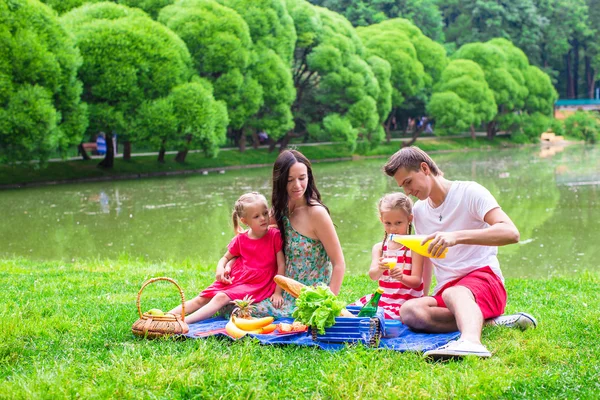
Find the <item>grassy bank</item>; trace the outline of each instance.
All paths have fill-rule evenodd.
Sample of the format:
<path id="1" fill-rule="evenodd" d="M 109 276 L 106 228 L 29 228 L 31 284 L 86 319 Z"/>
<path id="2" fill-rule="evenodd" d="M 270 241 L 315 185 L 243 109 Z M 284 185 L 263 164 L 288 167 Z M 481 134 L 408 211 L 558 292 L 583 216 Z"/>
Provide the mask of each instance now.
<path id="1" fill-rule="evenodd" d="M 214 266 L 202 267 L 185 263 L 154 264 L 126 259 L 107 262 L 93 261 L 74 264 L 40 263 L 18 259 L 0 261 L 0 282 L 3 300 L 0 304 L 0 399 L 53 398 L 225 398 L 229 399 L 296 398 L 596 398 L 600 388 L 600 348 L 596 345 L 600 327 L 599 295 L 600 274 L 590 273 L 547 280 L 508 280 L 509 299 L 508 312 L 527 310 L 539 318 L 539 329 L 523 332 L 502 328 L 484 328 L 483 341 L 495 355 L 489 360 L 470 359 L 442 364 L 425 363 L 419 355 L 354 347 L 333 353 L 310 348 L 263 346 L 246 339 L 236 343 L 216 338 L 182 341 L 147 341 L 134 338 L 130 332 L 131 325 L 138 318 L 135 306 L 136 295 L 143 281 L 153 276 L 169 276 L 178 280 L 189 298 L 211 282 Z M 179 301 L 175 286 L 165 282 L 149 285 L 142 295 L 142 308 L 170 308 Z M 373 289 L 375 284 L 363 276 L 347 276 L 341 297 L 347 302 Z"/>
<path id="2" fill-rule="evenodd" d="M 120 158 L 115 159 L 115 164 L 113 170 L 104 170 L 97 167 L 99 160 L 80 160 L 48 163 L 47 167 L 37 169 L 35 164 L 22 164 L 14 166 L 0 166 L 0 188 L 12 185 L 24 185 L 45 182 L 64 182 L 91 179 L 134 179 L 140 177 L 182 173 L 187 170 L 195 174 L 207 169 L 232 168 L 253 165 L 271 165 L 277 156 L 277 151 L 270 153 L 265 149 L 249 149 L 241 154 L 238 150 L 221 151 L 216 158 L 207 158 L 201 153 L 189 153 L 185 163 L 176 163 L 173 155 L 167 156 L 165 164 L 158 164 L 156 155 L 134 157 L 130 160 L 126 161 Z M 469 138 L 453 138 L 421 140 L 416 143 L 426 151 L 474 149 L 496 147 L 503 147 L 511 145 L 510 141 L 506 138 L 497 138 L 491 142 L 484 138 L 478 138 L 474 140 Z M 350 158 L 354 156 L 347 146 L 339 144 L 326 144 L 317 146 L 303 146 L 297 147 L 309 158 L 314 161 L 333 159 Z M 397 150 L 401 144 L 398 140 L 387 144 L 382 144 L 375 149 L 366 152 L 365 156 L 388 156 Z"/>

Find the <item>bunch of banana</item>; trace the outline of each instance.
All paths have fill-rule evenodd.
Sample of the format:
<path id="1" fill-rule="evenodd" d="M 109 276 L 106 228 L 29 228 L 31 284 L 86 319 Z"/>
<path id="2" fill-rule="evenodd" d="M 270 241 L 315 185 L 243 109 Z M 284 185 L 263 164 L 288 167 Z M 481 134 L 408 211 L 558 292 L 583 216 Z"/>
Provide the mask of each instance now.
<path id="1" fill-rule="evenodd" d="M 244 336 L 248 333 L 261 334 L 267 334 L 273 332 L 278 325 L 272 324 L 274 318 L 270 317 L 247 319 L 236 317 L 232 315 L 229 322 L 227 323 L 225 328 L 228 335 L 236 339 L 238 339 Z"/>

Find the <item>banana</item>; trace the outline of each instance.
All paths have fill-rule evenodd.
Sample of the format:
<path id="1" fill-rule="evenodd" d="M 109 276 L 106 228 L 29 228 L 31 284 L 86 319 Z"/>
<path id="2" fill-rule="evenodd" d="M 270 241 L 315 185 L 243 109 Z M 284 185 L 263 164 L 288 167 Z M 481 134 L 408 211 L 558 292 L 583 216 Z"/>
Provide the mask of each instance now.
<path id="1" fill-rule="evenodd" d="M 273 332 L 277 327 L 277 325 L 275 324 L 272 324 L 265 326 L 260 329 L 261 330 L 260 334 L 268 334 Z"/>
<path id="2" fill-rule="evenodd" d="M 235 339 L 239 339 L 246 335 L 248 332 L 245 331 L 240 329 L 234 324 L 232 320 L 230 320 L 226 325 L 225 329 L 226 329 L 227 334 Z"/>
<path id="3" fill-rule="evenodd" d="M 232 315 L 231 320 L 237 327 L 245 331 L 256 333 L 261 333 L 259 332 L 251 332 L 254 331 L 259 330 L 264 327 L 272 323 L 274 319 L 273 317 L 267 317 L 255 319 L 249 319 L 237 318 Z"/>

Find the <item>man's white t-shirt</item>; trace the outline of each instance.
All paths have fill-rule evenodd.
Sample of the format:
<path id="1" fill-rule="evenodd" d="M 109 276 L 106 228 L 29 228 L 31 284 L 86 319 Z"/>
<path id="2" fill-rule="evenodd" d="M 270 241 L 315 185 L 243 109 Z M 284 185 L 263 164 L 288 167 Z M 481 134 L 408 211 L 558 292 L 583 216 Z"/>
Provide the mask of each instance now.
<path id="1" fill-rule="evenodd" d="M 497 201 L 487 189 L 475 182 L 465 181 L 453 181 L 450 189 L 443 203 L 437 208 L 432 208 L 428 200 L 416 202 L 413 209 L 416 234 L 427 235 L 436 232 L 452 232 L 461 230 L 482 229 L 490 226 L 484 220 L 485 215 L 491 210 L 499 207 Z M 460 278 L 477 269 L 487 266 L 504 282 L 497 257 L 498 250 L 497 246 L 463 245 L 456 245 L 449 248 L 446 257 L 442 259 L 431 258 L 434 268 L 437 284 L 434 290 L 434 294 L 447 283 Z"/>

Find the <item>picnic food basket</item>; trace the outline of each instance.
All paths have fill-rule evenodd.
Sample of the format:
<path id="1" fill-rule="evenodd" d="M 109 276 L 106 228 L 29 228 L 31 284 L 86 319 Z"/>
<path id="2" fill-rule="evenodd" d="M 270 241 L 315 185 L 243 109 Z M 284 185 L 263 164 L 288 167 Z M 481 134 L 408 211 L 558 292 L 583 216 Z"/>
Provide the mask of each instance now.
<path id="1" fill-rule="evenodd" d="M 140 301 L 142 293 L 146 286 L 154 282 L 164 280 L 173 283 L 177 288 L 180 294 L 182 305 L 181 315 L 185 315 L 185 298 L 182 290 L 175 280 L 167 277 L 155 277 L 144 282 L 137 295 L 137 299 L 136 304 L 140 318 L 133 324 L 132 329 L 133 334 L 145 338 L 151 339 L 169 335 L 175 335 L 189 333 L 189 328 L 180 315 L 167 314 L 163 315 L 152 315 L 148 313 L 142 313 Z"/>
<path id="2" fill-rule="evenodd" d="M 313 341 L 331 343 L 362 343 L 371 347 L 378 347 L 381 336 L 382 335 L 384 318 L 383 309 L 379 306 L 376 317 L 336 317 L 334 325 L 325 329 L 325 335 L 318 334 L 317 329 L 311 328 L 312 337 Z M 347 309 L 356 316 L 362 307 L 357 306 L 348 306 Z"/>

